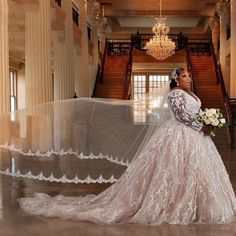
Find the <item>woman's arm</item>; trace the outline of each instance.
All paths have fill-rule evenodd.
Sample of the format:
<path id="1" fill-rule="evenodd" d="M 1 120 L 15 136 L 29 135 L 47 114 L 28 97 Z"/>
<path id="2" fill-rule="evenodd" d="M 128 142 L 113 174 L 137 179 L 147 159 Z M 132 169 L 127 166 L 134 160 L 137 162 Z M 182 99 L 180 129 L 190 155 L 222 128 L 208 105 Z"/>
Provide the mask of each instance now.
<path id="1" fill-rule="evenodd" d="M 181 122 L 200 132 L 203 128 L 204 127 L 202 123 L 200 122 L 192 115 L 186 110 L 186 103 L 185 98 L 183 92 L 182 92 L 178 90 L 175 90 L 171 92 L 168 97 L 170 107 L 173 112 L 176 119 Z"/>

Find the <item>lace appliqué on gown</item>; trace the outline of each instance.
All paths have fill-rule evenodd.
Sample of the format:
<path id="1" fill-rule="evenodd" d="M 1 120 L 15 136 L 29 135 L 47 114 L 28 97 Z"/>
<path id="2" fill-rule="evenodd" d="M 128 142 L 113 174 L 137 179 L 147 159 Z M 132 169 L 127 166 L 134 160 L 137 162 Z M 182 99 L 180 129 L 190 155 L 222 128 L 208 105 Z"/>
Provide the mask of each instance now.
<path id="1" fill-rule="evenodd" d="M 200 131 L 201 130 L 203 125 L 201 122 L 197 121 L 195 117 L 191 113 L 191 109 L 190 112 L 187 111 L 185 98 L 184 93 L 179 90 L 176 90 L 169 94 L 168 98 L 169 104 L 172 109 L 173 114 L 174 112 L 174 116 L 178 121 L 182 122 L 187 125 L 198 131 Z M 194 108 L 195 103 L 193 103 L 191 107 L 192 108 Z M 195 110 L 199 110 L 197 105 L 197 109 Z"/>
<path id="2" fill-rule="evenodd" d="M 83 221 L 88 221 L 101 224 L 122 223 L 159 224 L 167 223 L 172 224 L 207 223 L 224 223 L 233 221 L 236 210 L 236 201 L 234 192 L 224 165 L 218 152 L 214 144 L 211 139 L 200 132 L 203 125 L 194 118 L 200 108 L 201 104 L 199 99 L 197 100 L 190 95 L 181 90 L 177 89 L 170 92 L 168 98 L 168 102 L 171 109 L 172 118 L 164 123 L 152 137 L 143 151 L 135 160 L 133 160 L 119 180 L 114 184 L 103 192 L 96 196 L 76 197 L 57 196 L 53 198 L 45 194 L 35 194 L 35 198 L 23 198 L 19 199 L 20 205 L 25 211 L 31 214 L 40 215 L 50 217 L 58 217 Z"/>

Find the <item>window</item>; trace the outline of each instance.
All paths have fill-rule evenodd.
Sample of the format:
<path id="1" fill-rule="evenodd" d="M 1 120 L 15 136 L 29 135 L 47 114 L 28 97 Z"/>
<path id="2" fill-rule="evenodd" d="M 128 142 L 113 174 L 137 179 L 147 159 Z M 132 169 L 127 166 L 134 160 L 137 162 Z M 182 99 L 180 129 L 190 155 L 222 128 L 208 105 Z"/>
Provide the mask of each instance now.
<path id="1" fill-rule="evenodd" d="M 157 95 L 156 93 L 155 100 L 152 100 L 152 104 L 147 104 L 147 101 L 145 100 L 146 96 L 147 93 L 151 94 L 156 90 L 157 90 L 162 87 L 168 83 L 169 83 L 169 76 L 167 75 L 134 75 L 133 78 L 133 92 L 134 100 L 138 101 L 134 103 L 133 120 L 135 124 L 144 123 L 145 123 L 147 119 L 148 111 L 153 108 L 160 106 L 162 99 L 162 97 L 158 97 L 158 93 Z"/>
<path id="2" fill-rule="evenodd" d="M 10 111 L 12 112 L 16 110 L 17 108 L 17 71 L 11 69 L 10 72 Z"/>
<path id="3" fill-rule="evenodd" d="M 92 38 L 92 30 L 90 24 L 88 23 L 87 27 L 88 39 L 91 40 Z"/>
<path id="4" fill-rule="evenodd" d="M 169 76 L 167 75 L 150 75 L 149 78 L 149 92 L 151 93 L 156 89 L 163 86 L 164 85 L 169 81 Z"/>
<path id="5" fill-rule="evenodd" d="M 55 3 L 59 6 L 61 7 L 61 0 L 55 0 Z"/>
<path id="6" fill-rule="evenodd" d="M 134 75 L 134 99 L 137 100 L 140 98 L 144 98 L 146 97 L 146 75 Z M 146 121 L 147 116 L 146 112 L 147 112 L 145 99 L 142 100 L 144 101 L 141 101 L 141 105 L 139 102 L 135 103 L 134 104 L 134 117 L 133 119 L 135 124 L 141 123 L 145 123 Z"/>
<path id="7" fill-rule="evenodd" d="M 146 76 L 144 75 L 135 75 L 134 78 L 134 99 L 139 98 L 143 96 L 145 96 L 146 92 Z"/>
<path id="8" fill-rule="evenodd" d="M 72 10 L 72 18 L 74 23 L 78 26 L 79 26 L 79 11 L 76 5 L 73 3 Z"/>

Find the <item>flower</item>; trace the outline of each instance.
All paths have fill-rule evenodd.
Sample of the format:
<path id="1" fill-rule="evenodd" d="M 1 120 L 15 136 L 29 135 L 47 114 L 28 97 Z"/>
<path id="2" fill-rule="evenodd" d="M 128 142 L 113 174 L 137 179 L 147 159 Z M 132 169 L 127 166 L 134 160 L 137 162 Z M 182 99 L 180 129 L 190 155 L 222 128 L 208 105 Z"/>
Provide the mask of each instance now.
<path id="1" fill-rule="evenodd" d="M 223 118 L 221 119 L 220 120 L 221 124 L 226 124 L 226 120 Z"/>
<path id="2" fill-rule="evenodd" d="M 221 122 L 217 119 L 214 119 L 213 122 L 210 123 L 214 126 L 218 126 L 220 123 Z"/>
<path id="3" fill-rule="evenodd" d="M 199 110 L 199 112 L 196 117 L 201 122 L 206 125 L 212 125 L 214 128 L 214 130 L 208 134 L 210 137 L 214 137 L 215 135 L 215 128 L 219 128 L 223 127 L 226 123 L 226 121 L 223 115 L 219 109 L 211 108 L 210 109 L 206 108 L 205 110 Z"/>

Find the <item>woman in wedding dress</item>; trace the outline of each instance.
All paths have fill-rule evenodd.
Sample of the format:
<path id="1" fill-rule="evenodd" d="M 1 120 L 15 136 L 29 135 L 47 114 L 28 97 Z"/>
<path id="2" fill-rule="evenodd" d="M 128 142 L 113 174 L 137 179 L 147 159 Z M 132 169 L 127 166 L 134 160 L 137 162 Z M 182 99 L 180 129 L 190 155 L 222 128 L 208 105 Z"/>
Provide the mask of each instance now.
<path id="1" fill-rule="evenodd" d="M 171 112 L 171 119 L 165 122 L 151 138 L 144 149 L 131 163 L 119 180 L 109 188 L 97 195 L 88 195 L 84 197 L 67 197 L 60 195 L 52 197 L 42 193 L 36 193 L 34 198 L 23 198 L 19 199 L 20 206 L 30 214 L 92 222 L 100 224 L 127 223 L 154 224 L 158 225 L 163 223 L 174 224 L 207 223 L 226 223 L 231 222 L 236 214 L 236 201 L 234 192 L 224 165 L 218 152 L 211 139 L 207 134 L 212 130 L 212 126 L 206 126 L 196 120 L 195 116 L 201 106 L 199 98 L 191 92 L 191 80 L 187 71 L 182 69 L 175 69 L 172 74 L 171 89 L 168 95 L 168 102 Z"/>

